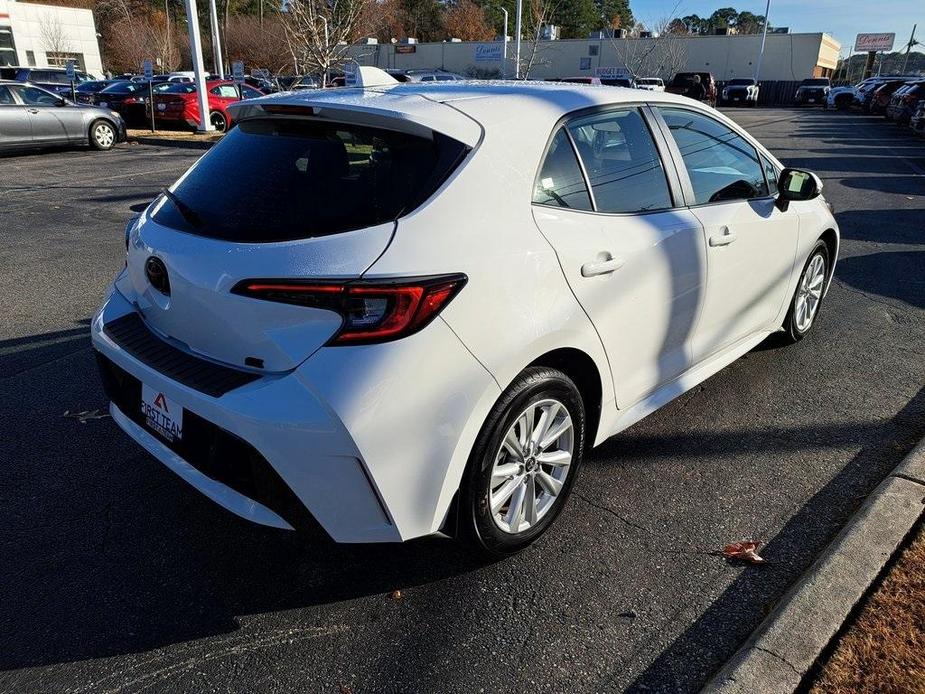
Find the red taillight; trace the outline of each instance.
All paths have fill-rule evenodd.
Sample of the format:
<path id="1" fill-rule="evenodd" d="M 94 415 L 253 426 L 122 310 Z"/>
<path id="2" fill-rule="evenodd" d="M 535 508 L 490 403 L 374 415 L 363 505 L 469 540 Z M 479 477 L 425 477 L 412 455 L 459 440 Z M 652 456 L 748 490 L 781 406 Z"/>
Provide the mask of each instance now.
<path id="1" fill-rule="evenodd" d="M 336 345 L 380 343 L 401 338 L 419 331 L 435 318 L 465 285 L 467 278 L 461 274 L 403 280 L 367 281 L 363 280 L 343 283 L 282 280 L 244 280 L 231 289 L 233 293 L 259 299 L 329 310 L 339 313 L 343 319 L 342 326 L 327 344 Z"/>

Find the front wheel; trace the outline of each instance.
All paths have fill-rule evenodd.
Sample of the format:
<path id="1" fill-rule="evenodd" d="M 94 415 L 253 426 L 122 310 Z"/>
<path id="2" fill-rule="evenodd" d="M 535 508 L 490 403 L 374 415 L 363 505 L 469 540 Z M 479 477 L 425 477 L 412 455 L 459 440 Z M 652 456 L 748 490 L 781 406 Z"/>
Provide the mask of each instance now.
<path id="1" fill-rule="evenodd" d="M 819 312 L 828 275 L 829 263 L 828 249 L 825 243 L 820 240 L 813 249 L 805 265 L 792 300 L 788 314 L 783 326 L 787 342 L 794 343 L 802 339 L 810 330 Z"/>
<path id="2" fill-rule="evenodd" d="M 106 151 L 110 149 L 114 146 L 116 139 L 116 132 L 114 126 L 107 121 L 102 120 L 94 122 L 89 132 L 89 141 L 91 146 L 95 149 L 101 151 Z"/>
<path id="3" fill-rule="evenodd" d="M 583 458 L 585 427 L 585 412 L 581 396 L 572 380 L 560 371 L 544 367 L 531 367 L 522 372 L 504 392 L 492 410 L 475 443 L 463 481 L 460 494 L 460 529 L 462 537 L 472 542 L 479 549 L 495 556 L 512 554 L 528 546 L 547 530 L 561 511 L 575 481 Z"/>

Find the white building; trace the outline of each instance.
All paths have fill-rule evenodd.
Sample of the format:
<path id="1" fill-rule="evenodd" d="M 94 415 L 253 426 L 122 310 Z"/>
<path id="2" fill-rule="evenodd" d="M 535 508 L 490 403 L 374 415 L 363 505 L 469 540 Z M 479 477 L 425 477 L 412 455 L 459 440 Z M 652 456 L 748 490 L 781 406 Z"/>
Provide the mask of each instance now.
<path id="1" fill-rule="evenodd" d="M 533 79 L 591 76 L 611 68 L 625 68 L 638 76 L 655 76 L 669 79 L 677 71 L 711 72 L 717 80 L 754 76 L 761 42 L 761 35 L 664 36 L 656 38 L 620 39 L 601 38 L 540 41 L 536 51 L 532 51 L 532 42 L 523 41 L 522 55 L 535 57 L 528 75 Z M 440 68 L 466 75 L 494 70 L 500 73 L 501 57 L 500 42 L 488 43 L 462 42 L 458 43 L 420 43 L 399 48 L 389 44 L 352 46 L 349 52 L 359 63 L 387 68 Z M 787 81 L 830 76 L 836 68 L 841 44 L 825 33 L 783 34 L 768 34 L 760 76 L 761 80 L 780 80 Z M 513 40 L 508 45 L 507 76 L 513 76 Z"/>
<path id="2" fill-rule="evenodd" d="M 92 10 L 31 4 L 14 0 L 0 0 L 0 65 L 13 65 L 42 67 L 65 66 L 69 59 L 75 60 L 77 68 L 92 75 L 102 75 L 102 65 L 95 23 Z"/>

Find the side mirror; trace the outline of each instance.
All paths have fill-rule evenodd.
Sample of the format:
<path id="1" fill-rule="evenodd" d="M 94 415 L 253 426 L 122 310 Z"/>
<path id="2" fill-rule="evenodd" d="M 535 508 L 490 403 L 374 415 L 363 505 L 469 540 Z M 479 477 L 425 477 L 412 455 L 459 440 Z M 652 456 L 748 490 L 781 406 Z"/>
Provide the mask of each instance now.
<path id="1" fill-rule="evenodd" d="M 813 173 L 793 168 L 785 168 L 780 175 L 778 183 L 778 191 L 777 206 L 785 211 L 791 201 L 806 201 L 816 198 L 821 194 L 822 186 L 821 180 Z"/>
<path id="2" fill-rule="evenodd" d="M 54 104 L 58 107 L 62 107 L 68 105 L 68 101 L 64 98 L 63 97 L 59 97 L 58 101 Z"/>

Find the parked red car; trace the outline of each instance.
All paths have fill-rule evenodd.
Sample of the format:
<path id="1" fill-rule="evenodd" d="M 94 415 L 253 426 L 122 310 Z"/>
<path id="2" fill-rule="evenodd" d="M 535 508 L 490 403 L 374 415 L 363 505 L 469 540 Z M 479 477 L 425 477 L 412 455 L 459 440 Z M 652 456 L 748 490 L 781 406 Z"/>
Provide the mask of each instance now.
<path id="1" fill-rule="evenodd" d="M 197 128 L 199 120 L 199 108 L 196 84 L 192 83 L 175 83 L 154 95 L 155 120 L 164 123 L 172 123 Z M 211 124 L 220 132 L 224 132 L 233 124 L 227 109 L 229 105 L 243 99 L 257 98 L 265 95 L 258 90 L 245 84 L 240 87 L 240 95 L 237 86 L 233 81 L 211 80 L 206 83 Z"/>

